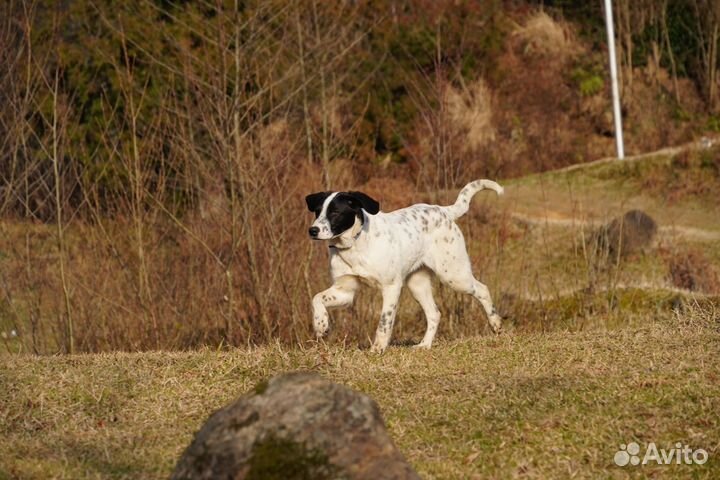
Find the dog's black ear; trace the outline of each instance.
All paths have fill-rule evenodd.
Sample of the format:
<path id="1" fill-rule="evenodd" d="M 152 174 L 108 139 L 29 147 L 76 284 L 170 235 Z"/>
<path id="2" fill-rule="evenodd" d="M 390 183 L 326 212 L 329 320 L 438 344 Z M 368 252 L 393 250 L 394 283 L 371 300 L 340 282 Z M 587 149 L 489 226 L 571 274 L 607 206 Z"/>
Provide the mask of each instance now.
<path id="1" fill-rule="evenodd" d="M 306 196 L 305 200 L 309 211 L 314 212 L 322 207 L 323 203 L 326 199 L 332 192 L 317 192 Z"/>
<path id="2" fill-rule="evenodd" d="M 362 209 L 363 209 L 368 213 L 373 215 L 378 213 L 380 206 L 378 202 L 363 192 L 352 191 L 347 193 L 351 198 L 359 202 Z"/>

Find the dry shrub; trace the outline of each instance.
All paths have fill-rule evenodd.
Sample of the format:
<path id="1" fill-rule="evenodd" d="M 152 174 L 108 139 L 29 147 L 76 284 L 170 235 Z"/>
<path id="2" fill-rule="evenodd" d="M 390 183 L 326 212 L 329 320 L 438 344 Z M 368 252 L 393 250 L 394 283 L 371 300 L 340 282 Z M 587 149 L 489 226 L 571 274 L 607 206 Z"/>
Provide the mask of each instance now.
<path id="1" fill-rule="evenodd" d="M 674 87 L 665 69 L 651 70 L 635 68 L 633 72 L 633 79 L 631 83 L 625 82 L 623 97 L 626 152 L 645 152 L 685 142 L 694 137 L 697 126 L 689 121 L 678 121 L 678 115 L 686 115 L 684 112 L 694 108 L 701 108 L 701 101 L 694 84 L 687 79 L 680 79 L 677 84 L 679 102 L 674 99 Z"/>
<path id="2" fill-rule="evenodd" d="M 495 129 L 492 122 L 492 92 L 484 80 L 480 78 L 471 84 L 465 89 L 457 89 L 448 84 L 444 98 L 448 115 L 449 123 L 456 136 L 461 136 L 459 150 L 463 152 L 473 151 L 486 146 L 495 139 Z"/>
<path id="3" fill-rule="evenodd" d="M 711 294 L 720 293 L 720 275 L 717 269 L 700 249 L 688 247 L 682 247 L 671 253 L 667 251 L 664 256 L 668 269 L 668 276 L 671 283 L 675 286 L 686 290 L 707 293 Z"/>
<path id="4" fill-rule="evenodd" d="M 330 162 L 328 166 L 328 176 L 333 190 L 356 190 L 358 176 L 355 171 L 355 164 L 350 159 L 338 158 Z"/>
<path id="5" fill-rule="evenodd" d="M 593 236 L 593 244 L 597 252 L 611 262 L 620 258 L 624 258 L 640 252 L 651 246 L 657 232 L 657 225 L 654 219 L 641 210 L 631 210 L 598 229 Z"/>
<path id="6" fill-rule="evenodd" d="M 690 78 L 680 76 L 674 79 L 671 73 L 666 68 L 658 67 L 652 56 L 647 59 L 645 68 L 636 68 L 633 73 L 633 84 L 625 86 L 632 89 L 632 95 L 627 98 L 626 103 L 631 104 L 635 95 L 649 94 L 649 95 L 666 97 L 672 94 L 680 105 L 669 104 L 675 107 L 680 106 L 687 112 L 698 112 L 704 109 L 704 102 L 698 91 L 696 83 Z M 634 102 L 638 108 L 647 107 L 655 102 L 648 96 L 643 100 L 649 100 L 653 103 Z M 674 127 L 682 126 L 682 124 L 674 123 Z M 641 83 L 635 83 L 638 79 Z"/>
<path id="7" fill-rule="evenodd" d="M 206 345 L 262 343 L 274 339 L 292 342 L 309 337 L 310 295 L 324 287 L 326 269 L 306 268 L 321 248 L 305 240 L 309 213 L 305 211 L 304 194 L 318 188 L 319 169 L 296 157 L 287 166 L 286 175 L 272 175 L 253 191 L 256 203 L 263 206 L 237 216 L 234 235 L 232 213 L 225 207 L 210 211 L 203 217 L 192 212 L 176 221 L 160 216 L 149 226 L 146 247 L 150 297 L 143 300 L 137 291 L 137 282 L 133 272 L 137 270 L 137 261 L 134 257 L 132 230 L 127 220 L 119 219 L 106 224 L 107 235 L 100 235 L 97 226 L 88 226 L 76 234 L 86 239 L 82 248 L 73 249 L 70 274 L 75 281 L 98 277 L 98 281 L 75 288 L 73 297 L 76 319 L 79 351 L 170 349 L 186 349 Z M 324 266 L 323 260 L 315 258 L 315 262 Z"/>
<path id="8" fill-rule="evenodd" d="M 513 38 L 523 55 L 538 57 L 551 57 L 564 60 L 578 52 L 577 41 L 567 25 L 552 18 L 542 10 L 531 15 L 523 26 L 517 28 L 513 34 Z"/>
<path id="9" fill-rule="evenodd" d="M 487 157 L 486 152 L 492 150 L 497 140 L 497 133 L 494 124 L 493 101 L 494 95 L 486 80 L 480 78 L 468 83 L 462 81 L 454 82 L 447 79 L 442 79 L 434 85 L 430 96 L 437 101 L 438 106 L 418 102 L 417 106 L 421 113 L 415 124 L 414 139 L 404 150 L 410 159 L 408 172 L 420 189 L 440 193 L 427 201 L 443 203 L 451 199 L 445 197 L 444 192 L 461 187 L 468 182 L 481 177 L 497 177 L 497 168 L 493 168 L 493 159 Z M 401 169 L 395 169 L 394 174 L 401 173 Z"/>
<path id="10" fill-rule="evenodd" d="M 327 98 L 323 109 L 322 103 L 312 105 L 309 110 L 310 121 L 316 131 L 321 132 L 325 126 L 331 136 L 337 139 L 347 135 L 348 131 L 348 116 L 344 111 L 347 100 L 342 98 L 337 94 L 333 94 Z"/>
<path id="11" fill-rule="evenodd" d="M 495 101 L 501 107 L 494 110 L 493 121 L 496 131 L 496 139 L 489 148 L 483 149 L 482 158 L 503 176 L 517 176 L 532 171 L 543 171 L 607 155 L 613 149 L 612 138 L 594 135 L 596 119 L 585 112 L 578 87 L 567 76 L 576 59 L 586 51 L 577 38 L 561 23 L 541 12 L 534 15 L 508 39 L 505 50 L 498 61 L 499 77 L 488 77 Z"/>
<path id="12" fill-rule="evenodd" d="M 321 188 L 321 168 L 297 154 L 297 142 L 288 137 L 280 122 L 258 129 L 255 145 L 242 150 L 248 170 L 236 169 L 236 173 L 250 172 L 244 185 L 249 197 L 230 201 L 230 175 L 216 177 L 217 167 L 198 170 L 203 191 L 195 208 L 182 213 L 158 208 L 151 202 L 143 219 L 144 263 L 139 259 L 133 219 L 119 214 L 112 218 L 97 217 L 94 221 L 76 219 L 66 230 L 67 272 L 71 289 L 71 312 L 74 325 L 75 351 L 84 352 L 119 350 L 185 349 L 208 345 L 261 343 L 277 339 L 288 343 L 310 338 L 310 298 L 327 285 L 326 247 L 307 241 L 307 225 L 312 215 L 306 211 L 303 196 Z M 34 229 L 25 224 L 10 235 L 7 223 L 0 224 L 0 252 L 9 252 L 0 272 L 2 295 L 11 299 L 11 307 L 18 312 L 14 327 L 30 352 L 53 353 L 65 345 L 62 290 L 57 272 L 57 250 L 53 226 L 41 225 Z"/>
<path id="13" fill-rule="evenodd" d="M 678 311 L 677 319 L 683 324 L 695 330 L 704 328 L 720 332 L 720 307 L 719 299 L 716 295 L 715 297 L 697 298 L 693 298 L 692 301 L 687 301 L 682 304 L 682 309 Z"/>
<path id="14" fill-rule="evenodd" d="M 714 148 L 710 150 L 701 151 L 688 149 L 681 152 L 673 158 L 671 164 L 663 165 L 648 173 L 641 183 L 643 189 L 665 198 L 670 202 L 676 202 L 684 199 L 702 197 L 713 199 L 720 197 L 720 148 Z"/>
<path id="15" fill-rule="evenodd" d="M 418 197 L 415 186 L 406 178 L 374 177 L 358 189 L 371 196 L 379 202 L 381 210 L 386 212 L 406 207 L 421 201 Z"/>

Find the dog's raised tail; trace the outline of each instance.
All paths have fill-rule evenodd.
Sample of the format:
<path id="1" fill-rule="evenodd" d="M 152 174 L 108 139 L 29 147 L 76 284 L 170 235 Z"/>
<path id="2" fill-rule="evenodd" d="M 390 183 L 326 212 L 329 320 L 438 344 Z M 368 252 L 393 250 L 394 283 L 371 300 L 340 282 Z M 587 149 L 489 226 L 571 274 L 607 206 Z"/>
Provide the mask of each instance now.
<path id="1" fill-rule="evenodd" d="M 460 192 L 454 205 L 446 207 L 446 210 L 453 221 L 465 214 L 469 209 L 470 203 L 475 194 L 484 189 L 490 189 L 495 191 L 498 195 L 502 195 L 504 191 L 503 187 L 491 180 L 483 179 L 479 180 L 476 180 L 466 185 Z"/>

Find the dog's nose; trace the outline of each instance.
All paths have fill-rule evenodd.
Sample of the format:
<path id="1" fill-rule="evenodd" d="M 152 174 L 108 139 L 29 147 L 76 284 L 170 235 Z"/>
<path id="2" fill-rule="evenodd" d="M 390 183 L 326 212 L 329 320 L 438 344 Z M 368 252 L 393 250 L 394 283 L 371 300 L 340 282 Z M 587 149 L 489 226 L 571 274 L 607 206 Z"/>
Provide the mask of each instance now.
<path id="1" fill-rule="evenodd" d="M 309 233 L 310 237 L 315 238 L 317 237 L 320 231 L 319 227 L 310 227 L 309 229 Z"/>

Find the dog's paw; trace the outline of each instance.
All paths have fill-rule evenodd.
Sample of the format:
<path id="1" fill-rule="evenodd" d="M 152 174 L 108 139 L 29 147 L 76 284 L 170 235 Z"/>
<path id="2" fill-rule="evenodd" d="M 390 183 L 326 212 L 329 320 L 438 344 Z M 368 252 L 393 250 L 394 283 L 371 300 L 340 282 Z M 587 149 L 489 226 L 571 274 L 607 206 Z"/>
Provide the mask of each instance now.
<path id="1" fill-rule="evenodd" d="M 383 354 L 387 347 L 388 346 L 383 346 L 375 341 L 370 348 L 370 352 L 374 354 Z"/>
<path id="2" fill-rule="evenodd" d="M 314 333 L 314 341 L 318 342 L 322 342 L 324 343 L 328 338 L 330 333 L 330 329 L 327 329 L 323 331 L 319 331 L 315 330 Z"/>
<path id="3" fill-rule="evenodd" d="M 314 319 L 313 324 L 313 331 L 316 339 L 318 340 L 322 339 L 327 338 L 330 332 L 330 326 L 328 320 L 325 318 L 318 319 Z"/>
<path id="4" fill-rule="evenodd" d="M 414 345 L 410 348 L 417 349 L 422 349 L 427 350 L 431 349 L 431 345 L 433 344 L 421 342 L 419 343 Z"/>
<path id="5" fill-rule="evenodd" d="M 502 333 L 503 332 L 502 321 L 501 317 L 497 315 L 491 317 L 489 322 L 491 328 L 494 333 L 498 335 Z"/>

